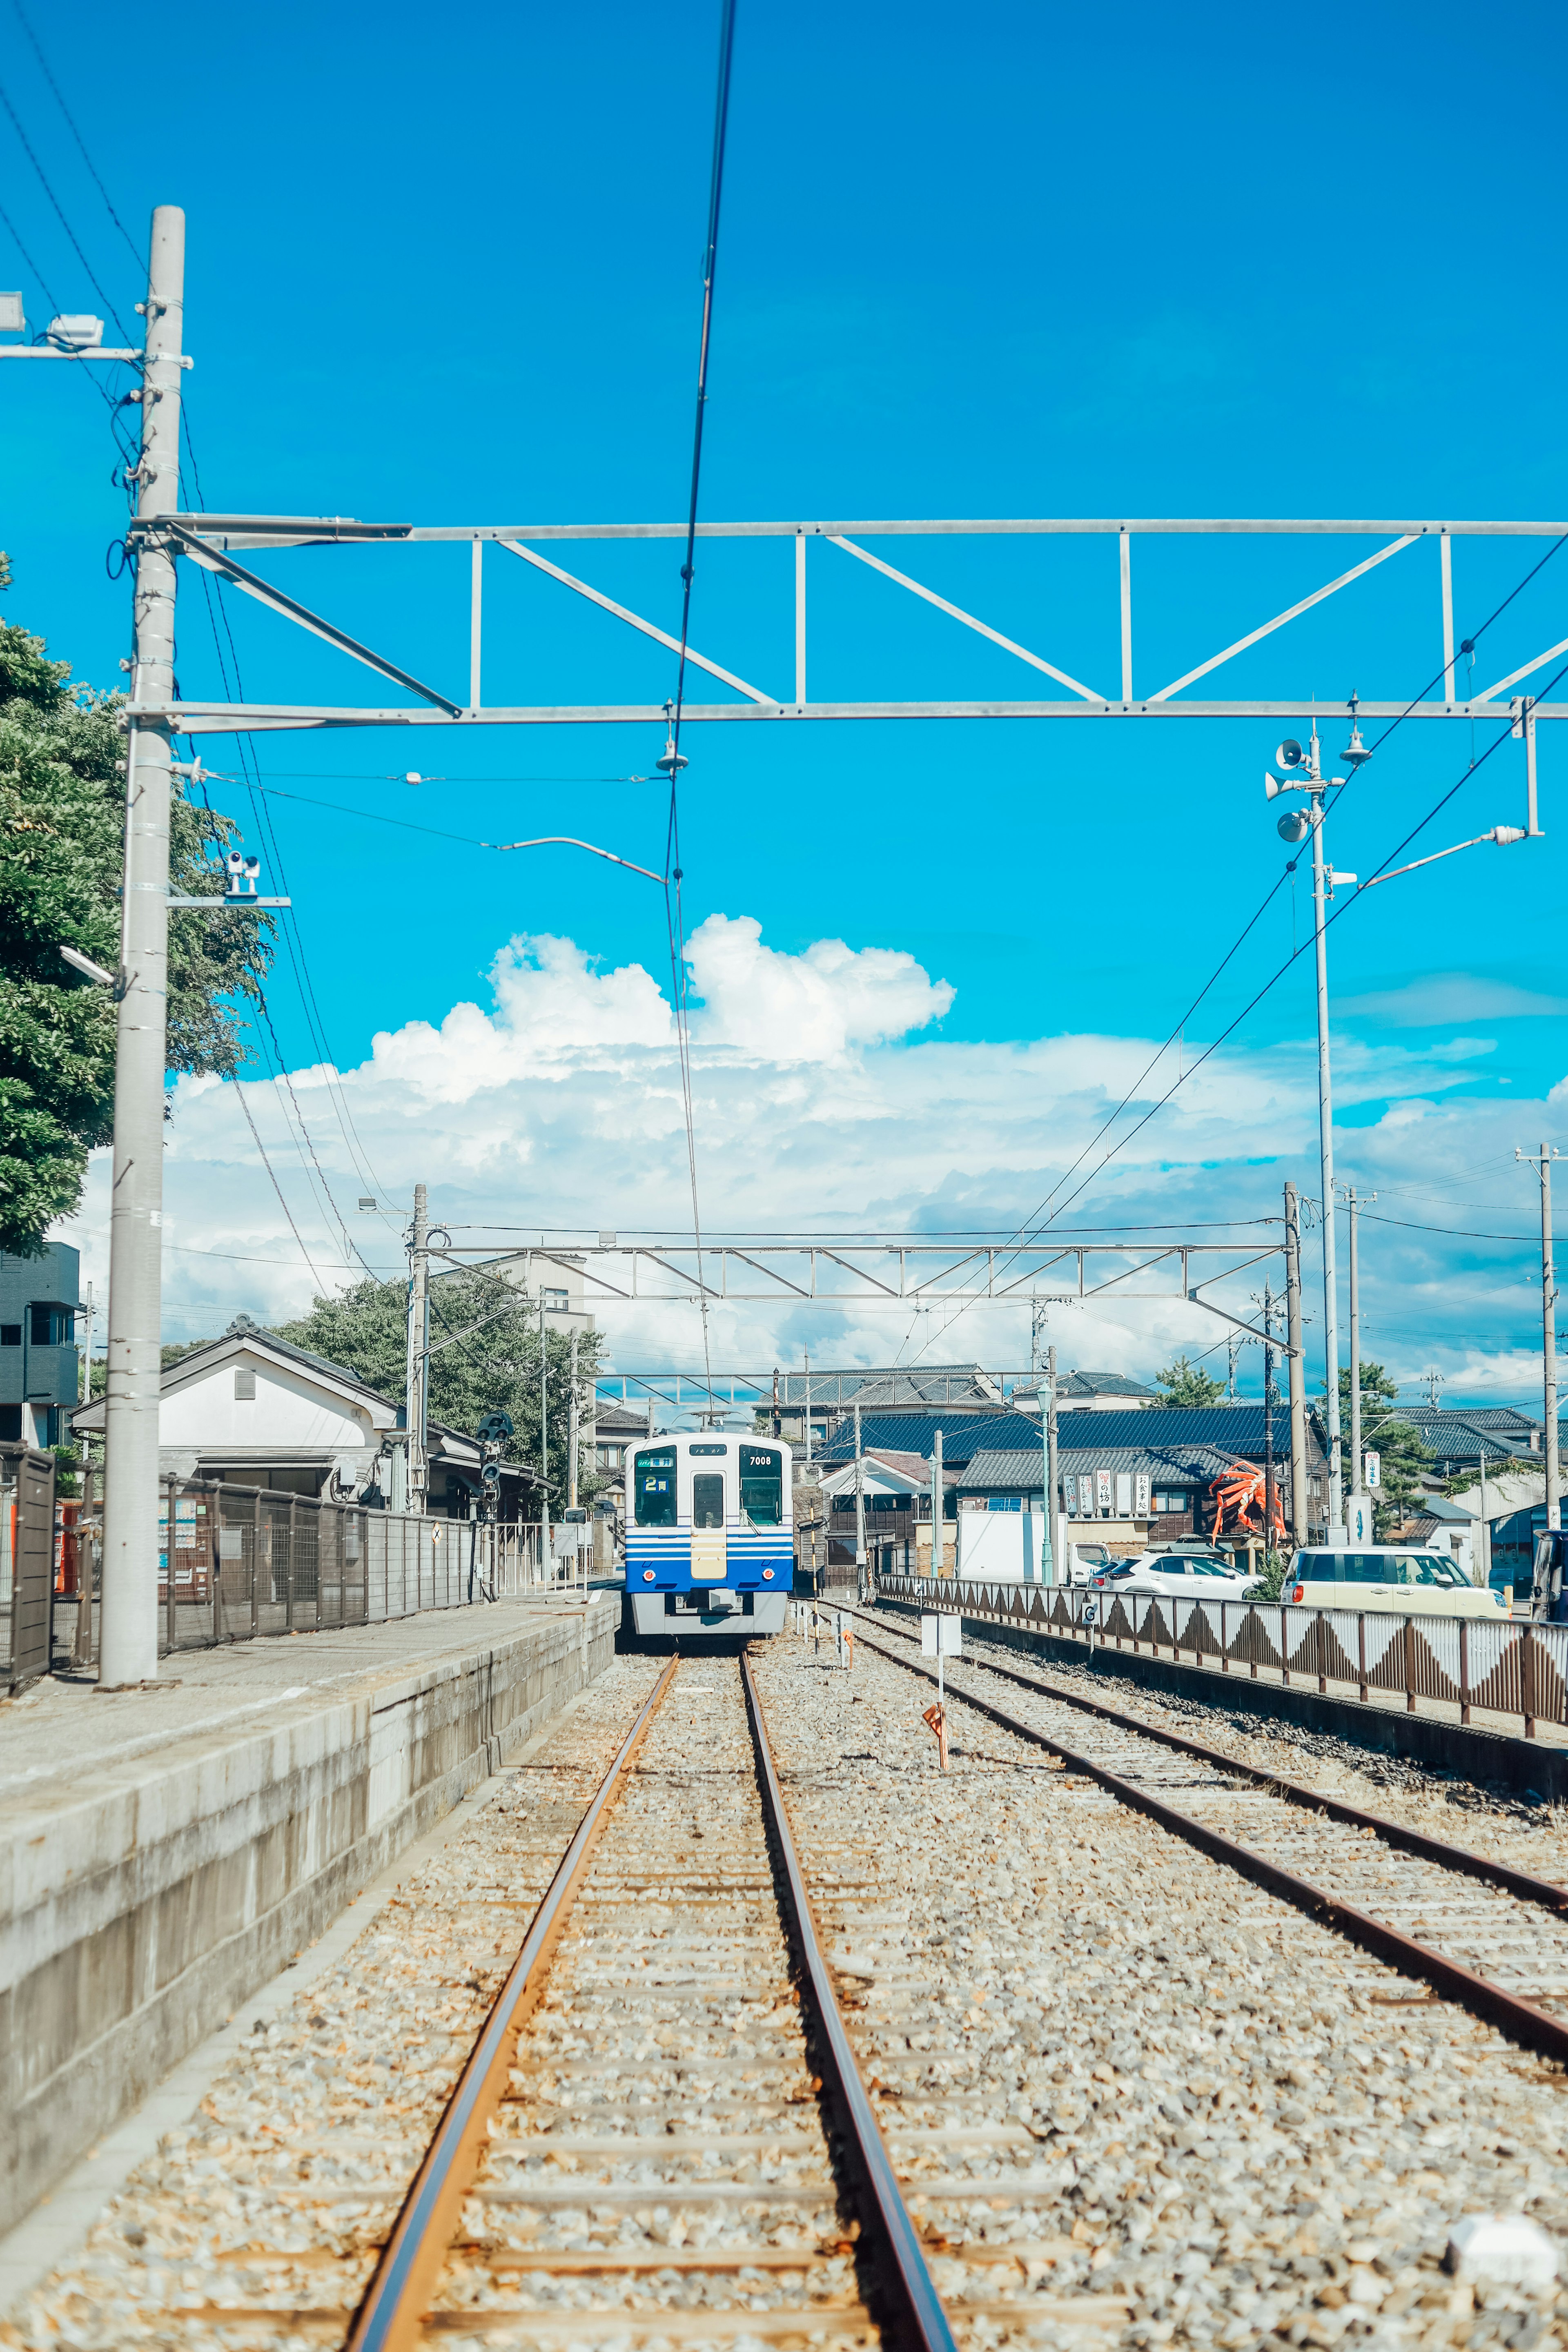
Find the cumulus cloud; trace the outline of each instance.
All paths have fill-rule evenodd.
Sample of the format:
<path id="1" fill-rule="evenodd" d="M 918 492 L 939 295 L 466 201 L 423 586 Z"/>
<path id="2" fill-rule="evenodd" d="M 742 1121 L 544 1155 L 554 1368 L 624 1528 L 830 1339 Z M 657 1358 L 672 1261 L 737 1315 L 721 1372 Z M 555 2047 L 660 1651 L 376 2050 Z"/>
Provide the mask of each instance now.
<path id="1" fill-rule="evenodd" d="M 1162 1228 L 1278 1216 L 1286 1173 L 1312 1190 L 1316 1163 L 1315 1053 L 1310 1040 L 1215 1055 L 1101 1171 L 1100 1161 L 1177 1076 L 1176 1049 L 1155 1062 L 1127 1116 L 1097 1143 L 1097 1132 L 1156 1052 L 1147 1039 L 1066 1034 L 1006 1044 L 945 1039 L 934 1030 L 954 993 L 906 953 L 821 940 L 793 954 L 767 944 L 754 919 L 714 915 L 692 937 L 694 1123 L 704 1227 L 757 1249 L 782 1233 L 1005 1233 L 1053 1199 L 1065 1225 Z M 338 1078 L 316 1067 L 291 1076 L 310 1141 L 291 1131 L 289 1096 L 273 1083 L 181 1080 L 168 1136 L 165 1205 L 167 1336 L 204 1337 L 241 1309 L 280 1320 L 358 1271 L 356 1253 L 394 1274 L 413 1182 L 429 1185 L 432 1213 L 464 1239 L 487 1232 L 499 1248 L 614 1231 L 677 1243 L 691 1227 L 685 1120 L 669 1003 L 642 965 L 606 969 L 564 937 L 512 939 L 490 963 L 489 998 L 377 1034 L 367 1059 Z M 1335 1045 L 1342 1173 L 1394 1190 L 1495 1150 L 1510 1160 L 1520 1106 L 1471 1102 L 1475 1065 L 1467 1053 L 1348 1038 Z M 736 1302 L 714 1310 L 714 1362 L 756 1370 L 828 1349 L 838 1360 L 1028 1360 L 1027 1282 L 1005 1309 L 919 1311 L 895 1299 L 831 1315 L 808 1304 Z M 1509 1345 L 1492 1257 L 1430 1235 L 1367 1229 L 1361 1255 L 1368 1351 L 1419 1370 L 1443 1328 Z M 1173 1264 L 1165 1299 L 1058 1311 L 1057 1337 L 1068 1360 L 1136 1371 L 1221 1339 L 1221 1329 L 1184 1299 Z M 701 1362 L 700 1330 L 692 1307 L 641 1298 L 601 1308 L 614 1360 L 622 1366 Z M 101 1297 L 106 1275 L 107 1171 L 100 1158 L 76 1237 Z M 255 1149 L 246 1110 L 258 1128 L 289 1214 Z M 360 1215 L 360 1194 L 374 1194 L 385 1214 Z"/>

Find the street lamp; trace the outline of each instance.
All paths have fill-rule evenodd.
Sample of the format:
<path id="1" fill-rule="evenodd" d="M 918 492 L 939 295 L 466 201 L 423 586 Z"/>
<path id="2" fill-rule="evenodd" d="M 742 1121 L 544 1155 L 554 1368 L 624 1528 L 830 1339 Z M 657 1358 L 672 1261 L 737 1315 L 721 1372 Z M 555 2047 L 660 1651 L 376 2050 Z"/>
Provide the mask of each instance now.
<path id="1" fill-rule="evenodd" d="M 1322 827 L 1327 791 L 1342 785 L 1345 778 L 1321 776 L 1320 742 L 1314 723 L 1307 747 L 1289 738 L 1277 748 L 1276 764 L 1286 772 L 1282 778 L 1268 772 L 1264 780 L 1267 799 L 1299 790 L 1307 796 L 1308 808 L 1283 812 L 1277 826 L 1282 839 L 1294 845 L 1311 835 L 1316 971 L 1323 1276 L 1325 1312 L 1325 1371 L 1331 1512 L 1329 1543 L 1344 1542 L 1340 1408 L 1338 1384 L 1337 1270 L 1335 1251 L 1331 1081 L 1328 1017 L 1325 905 L 1336 887 L 1354 887 L 1357 877 L 1324 865 Z M 1352 740 L 1345 759 L 1353 767 L 1367 756 L 1352 719 Z"/>

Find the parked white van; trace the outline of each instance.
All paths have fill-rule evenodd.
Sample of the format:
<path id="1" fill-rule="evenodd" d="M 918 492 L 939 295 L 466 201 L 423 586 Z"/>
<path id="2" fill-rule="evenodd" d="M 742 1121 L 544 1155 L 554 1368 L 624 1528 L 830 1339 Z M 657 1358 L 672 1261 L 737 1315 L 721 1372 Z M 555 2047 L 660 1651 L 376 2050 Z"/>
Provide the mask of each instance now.
<path id="1" fill-rule="evenodd" d="M 1507 1607 L 1506 1595 L 1473 1586 L 1454 1560 L 1435 1551 L 1389 1546 L 1352 1549 L 1300 1549 L 1295 1552 L 1282 1596 L 1292 1604 L 1414 1613 L 1488 1617 Z"/>

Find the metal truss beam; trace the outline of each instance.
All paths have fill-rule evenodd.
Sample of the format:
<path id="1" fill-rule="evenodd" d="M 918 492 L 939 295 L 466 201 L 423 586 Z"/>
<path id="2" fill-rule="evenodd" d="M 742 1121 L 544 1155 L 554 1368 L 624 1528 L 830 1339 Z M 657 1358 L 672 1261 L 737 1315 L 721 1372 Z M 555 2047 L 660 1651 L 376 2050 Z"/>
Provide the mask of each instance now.
<path id="1" fill-rule="evenodd" d="M 1501 698 L 1568 650 L 1567 638 L 1463 701 L 1457 700 L 1452 550 L 1455 538 L 1563 539 L 1568 525 L 1553 522 L 1262 519 L 1053 519 L 700 523 L 703 540 L 794 539 L 794 697 L 774 697 L 706 654 L 688 657 L 742 699 L 684 707 L 689 722 L 1183 718 L 1300 721 L 1310 708 L 1331 709 L 1310 692 L 1246 700 L 1184 699 L 1187 689 L 1426 539 L 1438 545 L 1433 653 L 1440 627 L 1442 698 L 1408 709 L 1404 698 L 1370 693 L 1359 705 L 1364 719 L 1501 717 Z M 132 526 L 134 544 L 164 547 L 225 574 L 249 595 L 436 706 L 433 709 L 205 702 L 132 705 L 130 717 L 190 735 L 421 725 L 658 725 L 666 706 L 635 703 L 485 707 L 480 697 L 483 547 L 490 541 L 550 582 L 669 650 L 678 643 L 669 632 L 524 542 L 677 540 L 686 527 L 676 523 L 430 526 L 363 523 L 349 518 L 180 515 Z M 815 539 L 872 570 L 892 593 L 908 594 L 1068 691 L 1074 700 L 957 699 L 809 701 L 806 696 L 807 543 Z M 862 541 L 1005 537 L 1100 536 L 1116 541 L 1121 691 L 1112 695 L 1081 681 L 1005 630 L 875 554 Z M 1375 551 L 1190 666 L 1150 695 L 1134 692 L 1133 541 L 1145 536 L 1383 539 Z M 471 547 L 468 702 L 426 686 L 233 561 L 233 550 L 447 543 Z M 1568 703 L 1534 703 L 1537 719 L 1568 717 Z M 1513 696 L 1510 717 L 1530 698 Z"/>
<path id="2" fill-rule="evenodd" d="M 1190 1304 L 1262 1340 L 1264 1331 L 1203 1294 L 1215 1284 L 1245 1275 L 1284 1249 L 1284 1240 L 1226 1244 L 1174 1241 L 1144 1244 L 1040 1242 L 964 1244 L 834 1242 L 706 1245 L 587 1244 L 564 1251 L 541 1246 L 497 1252 L 491 1244 L 433 1247 L 430 1254 L 455 1267 L 479 1262 L 489 1270 L 516 1264 L 529 1278 L 536 1270 L 562 1272 L 582 1282 L 584 1310 L 616 1305 L 807 1305 L 821 1310 L 864 1313 L 867 1308 L 1016 1307 L 1031 1303 L 1047 1274 L 1068 1285 L 1048 1294 L 1054 1304 L 1088 1306 L 1104 1298 Z M 1113 1261 L 1100 1280 L 1089 1280 L 1090 1262 Z M 1272 1343 L 1288 1354 L 1287 1343 L 1276 1335 Z"/>

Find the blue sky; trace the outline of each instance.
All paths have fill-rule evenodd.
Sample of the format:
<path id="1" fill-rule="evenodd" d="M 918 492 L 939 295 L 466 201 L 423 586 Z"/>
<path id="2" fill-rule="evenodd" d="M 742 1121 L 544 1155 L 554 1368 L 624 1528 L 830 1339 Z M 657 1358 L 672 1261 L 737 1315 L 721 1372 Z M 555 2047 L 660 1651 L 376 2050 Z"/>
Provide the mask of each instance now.
<path id="1" fill-rule="evenodd" d="M 1560 14 L 1506 6 L 1485 29 L 1454 7 L 1242 11 L 762 7 L 741 1 L 703 502 L 710 517 L 1084 514 L 1552 518 L 1568 512 L 1561 400 Z M 187 207 L 189 414 L 208 507 L 427 521 L 674 519 L 685 503 L 717 12 L 711 9 L 170 11 L 178 132 L 153 140 L 125 94 L 121 20 L 69 2 L 35 23 L 115 205 L 138 237 L 153 200 Z M 894 1095 L 921 1082 L 923 1054 L 1069 1036 L 1163 1037 L 1283 861 L 1259 785 L 1272 724 L 718 727 L 690 735 L 681 824 L 689 920 L 754 919 L 768 948 L 799 959 L 822 939 L 906 953 L 952 992 L 940 1021 L 841 1050 L 886 1055 Z M 1543 843 L 1474 853 L 1378 892 L 1335 928 L 1333 984 L 1345 1051 L 1344 1171 L 1471 1205 L 1431 1223 L 1527 1231 L 1530 1185 L 1505 1165 L 1511 1144 L 1562 1131 L 1561 856 L 1552 824 L 1560 753 L 1542 730 Z M 565 935 L 600 970 L 668 971 L 658 893 L 563 850 L 510 858 L 279 799 L 274 822 L 334 1055 L 362 1066 L 374 1037 L 489 998 L 486 973 L 512 936 Z M 658 865 L 664 811 L 651 775 L 656 735 L 611 728 L 272 740 L 262 772 L 287 792 L 485 839 L 570 831 Z M 61 369 L 0 373 L 10 615 L 40 629 L 85 677 L 113 680 L 128 602 L 102 568 L 122 511 L 100 404 Z M 1238 1032 L 1234 1131 L 1110 1173 L 1081 1213 L 1253 1215 L 1287 1172 L 1315 1184 L 1310 1121 L 1241 1109 L 1256 1076 L 1297 1071 L 1312 1017 L 1305 959 Z M 1135 688 L 1148 692 L 1373 551 L 1372 541 L 1212 542 L 1136 542 Z M 823 545 L 811 548 L 812 695 L 1032 695 L 1036 676 Z M 885 542 L 878 551 L 1094 685 L 1117 677 L 1115 541 Z M 1227 694 L 1415 694 L 1439 661 L 1436 548 L 1415 546 L 1215 678 Z M 1382 1351 L 1521 1382 L 1531 1323 L 1521 1252 L 1386 1236 Z M 541 700 L 661 698 L 673 667 L 663 653 L 495 555 L 487 572 L 487 694 Z M 258 566 L 421 675 L 461 691 L 466 671 L 464 553 L 309 551 Z M 742 675 L 784 692 L 793 658 L 787 544 L 704 547 L 692 638 Z M 1463 772 L 1495 730 L 1412 723 L 1379 755 L 1335 824 L 1335 858 L 1365 872 Z M 97 273 L 126 311 L 142 289 L 29 50 L 15 40 L 5 85 Z M 882 1204 L 913 1223 L 1015 1217 L 1032 1203 L 1029 1158 L 978 1162 L 953 1133 Z M 379 701 L 367 674 L 231 598 L 248 697 Z M 0 126 L 5 205 L 62 308 L 100 307 L 8 123 Z M 1483 641 L 1478 687 L 1568 634 L 1568 549 Z M 552 551 L 668 628 L 679 612 L 675 547 Z M 1459 793 L 1416 850 L 1521 819 L 1521 759 L 1511 745 Z M 1457 625 L 1468 634 L 1544 546 L 1464 541 L 1455 551 Z M 1200 1042 L 1237 1012 L 1291 943 L 1287 890 L 1198 1021 Z M 576 1135 L 559 1193 L 588 1225 L 635 1222 Z M 202 597 L 184 579 L 180 670 L 189 696 L 218 688 Z M 805 1169 L 768 1211 L 798 1226 L 863 1213 Z M 279 972 L 272 1013 L 290 1062 L 312 1058 L 291 975 Z M 171 1277 L 171 1312 L 199 1319 L 255 1275 L 193 1287 Z M 0 278 L 48 303 L 0 231 Z M 717 1145 L 711 1222 L 732 1208 Z M 835 1063 L 817 1084 L 840 1097 L 860 1082 Z M 526 1213 L 553 1190 L 532 1160 Z M 1156 1334 L 1104 1336 L 1132 1357 Z"/>

